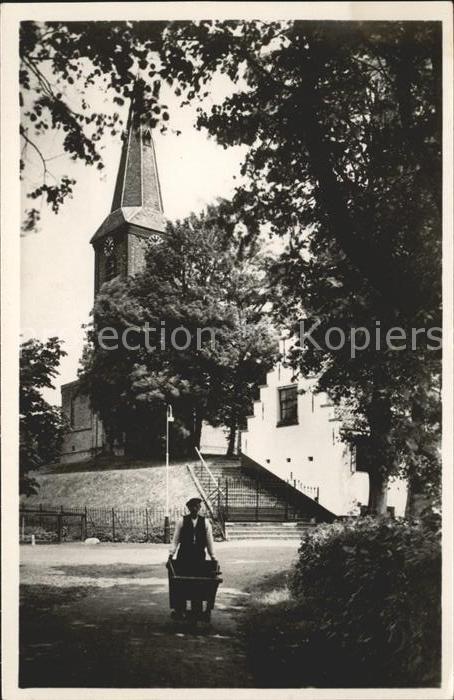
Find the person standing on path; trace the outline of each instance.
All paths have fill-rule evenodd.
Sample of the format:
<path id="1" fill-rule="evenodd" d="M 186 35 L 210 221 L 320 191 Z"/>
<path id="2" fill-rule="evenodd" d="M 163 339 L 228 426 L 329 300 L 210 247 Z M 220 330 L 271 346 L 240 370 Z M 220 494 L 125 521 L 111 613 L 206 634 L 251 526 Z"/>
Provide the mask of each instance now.
<path id="1" fill-rule="evenodd" d="M 189 515 L 184 516 L 176 525 L 174 536 L 169 552 L 169 563 L 178 549 L 176 561 L 178 574 L 185 576 L 205 576 L 204 566 L 206 549 L 212 560 L 215 560 L 214 547 L 211 524 L 207 518 L 199 515 L 201 507 L 202 499 L 198 498 L 192 498 L 187 501 L 186 505 L 189 511 Z M 182 619 L 186 610 L 186 601 L 177 595 L 170 604 L 173 609 L 172 616 L 176 619 Z M 202 615 L 202 601 L 198 600 L 191 600 L 191 612 L 197 615 Z M 206 613 L 209 619 L 210 612 L 208 609 Z"/>
<path id="2" fill-rule="evenodd" d="M 201 509 L 202 499 L 198 498 L 191 498 L 185 503 L 190 513 L 177 522 L 173 539 L 169 552 L 169 559 L 173 558 L 178 548 L 177 559 L 177 563 L 179 571 L 187 575 L 197 575 L 204 562 L 206 557 L 205 552 L 206 549 L 212 560 L 215 560 L 213 534 L 212 536 L 212 528 L 209 519 L 199 515 Z"/>

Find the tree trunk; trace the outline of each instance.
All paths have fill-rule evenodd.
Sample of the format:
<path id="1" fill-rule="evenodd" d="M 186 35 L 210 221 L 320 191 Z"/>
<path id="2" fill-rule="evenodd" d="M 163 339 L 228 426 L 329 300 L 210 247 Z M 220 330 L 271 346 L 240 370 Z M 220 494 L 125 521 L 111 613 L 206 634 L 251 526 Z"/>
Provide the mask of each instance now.
<path id="1" fill-rule="evenodd" d="M 407 273 L 404 278 L 401 272 L 397 269 L 389 250 L 373 241 L 366 231 L 358 230 L 351 215 L 335 172 L 332 167 L 333 160 L 329 143 L 326 139 L 317 116 L 319 108 L 319 97 L 315 86 L 319 74 L 317 62 L 313 59 L 305 65 L 305 82 L 300 96 L 302 113 L 301 127 L 305 136 L 304 142 L 310 157 L 310 167 L 319 184 L 317 197 L 321 205 L 325 209 L 330 232 L 353 265 L 359 272 L 381 296 L 390 309 L 402 309 L 407 313 L 415 308 L 415 294 L 402 293 L 409 289 L 414 290 L 418 289 L 413 273 Z"/>
<path id="2" fill-rule="evenodd" d="M 405 510 L 405 518 L 412 518 L 416 517 L 416 493 L 414 487 L 409 479 L 407 489 L 407 496 Z"/>
<path id="3" fill-rule="evenodd" d="M 113 431 L 109 429 L 105 428 L 105 439 L 103 447 L 103 452 L 110 455 L 113 454 L 114 444 L 115 439 L 114 435 L 114 431 Z"/>
<path id="4" fill-rule="evenodd" d="M 235 450 L 235 443 L 236 433 L 237 427 L 236 418 L 234 418 L 231 423 L 229 429 L 228 446 L 226 456 L 229 457 L 233 457 Z"/>
<path id="5" fill-rule="evenodd" d="M 369 473 L 369 493 L 368 510 L 371 514 L 378 515 L 385 515 L 387 511 L 387 494 L 388 478 L 379 472 L 375 471 Z"/>
<path id="6" fill-rule="evenodd" d="M 407 497 L 405 511 L 405 518 L 416 518 L 420 517 L 422 509 L 429 504 L 429 500 L 424 492 L 423 486 L 420 480 L 410 475 L 407 482 Z"/>

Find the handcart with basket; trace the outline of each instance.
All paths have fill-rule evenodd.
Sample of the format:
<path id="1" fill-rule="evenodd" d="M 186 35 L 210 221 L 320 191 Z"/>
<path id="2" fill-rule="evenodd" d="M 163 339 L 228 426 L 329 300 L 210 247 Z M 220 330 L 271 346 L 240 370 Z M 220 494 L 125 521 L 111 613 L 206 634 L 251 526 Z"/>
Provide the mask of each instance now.
<path id="1" fill-rule="evenodd" d="M 182 570 L 181 566 L 177 560 L 169 558 L 167 565 L 169 582 L 169 596 L 170 608 L 178 615 L 196 620 L 200 619 L 208 622 L 211 618 L 211 612 L 214 606 L 218 586 L 222 581 L 220 568 L 218 560 L 206 560 L 197 568 L 196 575 L 188 575 L 186 571 Z"/>

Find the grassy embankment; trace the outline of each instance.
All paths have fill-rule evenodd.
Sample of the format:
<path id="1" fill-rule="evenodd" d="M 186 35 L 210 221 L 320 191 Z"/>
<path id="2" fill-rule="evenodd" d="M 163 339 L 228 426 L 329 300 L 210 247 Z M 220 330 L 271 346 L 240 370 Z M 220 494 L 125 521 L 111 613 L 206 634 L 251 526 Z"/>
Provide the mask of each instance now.
<path id="1" fill-rule="evenodd" d="M 132 509 L 151 508 L 165 508 L 165 467 L 143 462 L 124 462 L 116 461 L 109 465 L 100 464 L 57 465 L 31 474 L 38 482 L 40 486 L 37 494 L 22 500 L 23 505 L 34 508 L 42 504 L 46 506 L 74 508 L 78 507 Z M 182 508 L 189 497 L 195 494 L 195 487 L 184 463 L 173 465 L 169 468 L 169 485 L 170 503 L 173 508 Z"/>

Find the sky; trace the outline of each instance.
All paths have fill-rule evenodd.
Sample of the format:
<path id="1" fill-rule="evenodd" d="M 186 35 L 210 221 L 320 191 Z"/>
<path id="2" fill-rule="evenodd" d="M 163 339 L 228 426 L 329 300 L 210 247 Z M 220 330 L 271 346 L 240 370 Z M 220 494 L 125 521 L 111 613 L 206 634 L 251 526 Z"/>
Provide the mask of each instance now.
<path id="1" fill-rule="evenodd" d="M 55 390 L 46 391 L 44 397 L 53 404 L 60 404 L 60 385 L 76 379 L 84 338 L 83 324 L 88 323 L 93 301 L 94 275 L 94 253 L 89 241 L 110 210 L 121 151 L 121 136 L 107 136 L 102 143 L 105 167 L 103 171 L 70 160 L 61 147 L 59 134 L 54 132 L 40 146 L 53 157 L 48 166 L 55 175 L 65 174 L 77 180 L 72 199 L 67 200 L 56 215 L 43 205 L 39 232 L 25 235 L 21 241 L 21 339 L 36 338 L 43 340 L 55 335 L 63 340 L 67 355 L 61 362 L 59 377 L 55 381 Z M 245 152 L 245 147 L 222 148 L 203 131 L 195 130 L 195 106 L 180 108 L 178 99 L 169 94 L 164 96 L 170 112 L 170 126 L 181 131 L 181 135 L 153 133 L 165 213 L 168 219 L 173 220 L 201 210 L 219 197 L 229 197 L 233 192 Z M 206 102 L 208 107 L 223 98 L 231 90 L 226 80 L 218 77 Z M 28 186 L 33 183 L 40 184 L 40 165 L 29 151 L 27 170 Z M 100 89 L 90 95 L 90 104 L 100 110 L 112 111 L 113 105 Z M 121 112 L 125 122 L 128 104 Z M 29 199 L 25 206 L 37 205 Z"/>

